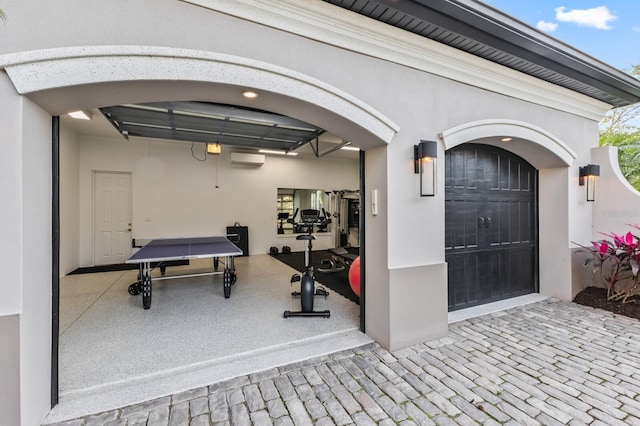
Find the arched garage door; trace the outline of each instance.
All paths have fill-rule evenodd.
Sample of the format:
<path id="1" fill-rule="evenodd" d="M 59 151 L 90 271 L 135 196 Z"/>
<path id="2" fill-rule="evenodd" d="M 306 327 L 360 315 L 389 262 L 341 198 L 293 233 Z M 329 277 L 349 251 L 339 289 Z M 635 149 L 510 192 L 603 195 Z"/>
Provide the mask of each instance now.
<path id="1" fill-rule="evenodd" d="M 464 144 L 447 151 L 445 175 L 445 214 L 446 220 L 445 243 L 445 258 L 448 264 L 448 304 L 451 311 L 535 292 L 537 283 L 537 170 L 523 159 L 503 149 L 486 145 Z"/>

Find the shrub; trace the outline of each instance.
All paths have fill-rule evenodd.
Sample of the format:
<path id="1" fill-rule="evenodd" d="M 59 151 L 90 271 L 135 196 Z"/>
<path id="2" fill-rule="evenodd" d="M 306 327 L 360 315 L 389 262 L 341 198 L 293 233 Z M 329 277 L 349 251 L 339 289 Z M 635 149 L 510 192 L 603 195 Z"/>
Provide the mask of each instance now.
<path id="1" fill-rule="evenodd" d="M 592 247 L 581 247 L 592 255 L 585 262 L 585 266 L 591 265 L 593 274 L 599 273 L 601 282 L 606 285 L 608 300 L 617 300 L 623 303 L 628 302 L 630 297 L 637 294 L 640 283 L 640 238 L 628 231 L 625 235 L 618 235 L 614 233 L 604 235 L 610 238 L 592 242 Z M 637 225 L 633 225 L 635 229 L 640 229 Z"/>

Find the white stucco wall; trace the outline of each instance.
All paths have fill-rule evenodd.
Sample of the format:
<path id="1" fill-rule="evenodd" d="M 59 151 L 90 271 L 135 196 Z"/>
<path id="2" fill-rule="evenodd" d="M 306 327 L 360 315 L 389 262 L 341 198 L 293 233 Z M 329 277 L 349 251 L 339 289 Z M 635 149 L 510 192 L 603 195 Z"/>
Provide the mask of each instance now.
<path id="1" fill-rule="evenodd" d="M 0 284 L 0 323 L 0 339 L 4 345 L 0 359 L 0 371 L 9 373 L 0 375 L 0 412 L 9 424 L 39 424 L 49 410 L 50 399 L 51 307 L 51 117 L 27 99 L 17 95 L 4 75 L 0 75 L 0 128 L 3 144 L 3 154 L 0 163 L 0 193 L 4 199 L 1 211 L 0 249 L 3 254 L 0 264 L 4 276 Z"/>
<path id="2" fill-rule="evenodd" d="M 0 263 L 3 272 L 2 289 L 3 297 L 0 298 L 0 315 L 14 314 L 20 312 L 21 300 L 21 254 L 22 238 L 21 231 L 23 221 L 22 212 L 22 139 L 22 108 L 23 100 L 17 95 L 8 78 L 0 73 L 0 96 L 3 100 L 0 104 L 0 130 L 2 137 L 3 155 L 0 156 L 0 193 L 4 199 L 3 207 L 0 211 L 0 233 L 2 237 L 1 243 L 4 255 L 0 257 Z"/>
<path id="3" fill-rule="evenodd" d="M 80 230 L 79 185 L 79 148 L 76 134 L 65 129 L 64 125 L 60 126 L 60 180 L 61 184 L 60 201 L 60 276 L 64 276 L 79 267 L 80 240 L 79 235 Z"/>
<path id="4" fill-rule="evenodd" d="M 22 229 L 21 260 L 22 302 L 20 319 L 21 387 L 21 422 L 26 425 L 37 425 L 50 408 L 51 349 L 52 291 L 51 279 L 52 275 L 52 229 L 51 214 L 52 208 L 51 195 L 52 191 L 51 164 L 52 152 L 51 138 L 52 130 L 51 117 L 31 101 L 24 99 L 22 129 L 23 142 L 22 191 Z"/>
<path id="5" fill-rule="evenodd" d="M 637 235 L 637 230 L 628 225 L 640 225 L 640 193 L 631 186 L 621 173 L 618 162 L 618 152 L 616 147 L 604 147 L 592 148 L 592 159 L 591 163 L 600 165 L 600 175 L 596 183 L 595 201 L 590 203 L 593 207 L 593 225 L 590 240 L 597 240 L 605 238 L 601 233 L 608 233 L 613 232 L 620 235 L 630 231 Z M 581 198 L 585 198 L 586 185 L 581 188 Z M 581 241 L 581 243 L 588 243 L 588 241 Z"/>
<path id="6" fill-rule="evenodd" d="M 20 318 L 22 299 L 22 222 L 22 105 L 23 101 L 16 93 L 6 75 L 0 74 L 0 135 L 3 153 L 0 157 L 0 193 L 3 199 L 3 207 L 0 211 L 0 249 L 3 254 L 0 258 L 0 266 L 3 272 L 3 278 L 0 282 L 0 341 L 2 343 L 0 351 L 0 385 L 0 411 L 10 424 L 20 424 L 20 328 Z"/>
<path id="7" fill-rule="evenodd" d="M 18 96 L 2 75 L 0 122 L 9 139 L 2 161 L 0 191 L 10 207 L 3 211 L 3 271 L 9 280 L 3 282 L 0 315 L 20 315 L 21 401 L 21 411 L 37 417 L 48 402 L 45 393 L 50 372 L 37 369 L 49 355 L 51 313 L 45 302 L 50 298 L 50 235 L 44 227 L 50 222 L 48 198 L 50 171 L 42 141 L 49 138 L 50 119 L 33 102 L 52 114 L 118 103 L 189 99 L 244 104 L 238 95 L 242 86 L 261 87 L 263 94 L 254 106 L 295 117 L 319 125 L 367 150 L 364 212 L 367 216 L 367 333 L 391 350 L 446 334 L 446 265 L 444 261 L 444 146 L 440 140 L 438 194 L 433 198 L 420 198 L 412 163 L 413 145 L 421 139 L 438 140 L 439 133 L 465 123 L 489 119 L 512 119 L 543 128 L 574 151 L 577 159 L 569 166 L 552 165 L 545 150 L 527 151 L 527 141 L 504 147 L 524 156 L 540 170 L 541 292 L 567 299 L 572 294 L 570 242 L 590 239 L 592 206 L 583 201 L 583 189 L 577 185 L 577 168 L 592 161 L 590 148 L 597 145 L 597 121 L 606 106 L 588 98 L 449 49 L 407 33 L 407 45 L 372 40 L 337 48 L 342 39 L 352 41 L 363 33 L 356 28 L 339 33 L 333 29 L 305 34 L 305 27 L 326 21 L 318 20 L 283 31 L 267 26 L 173 0 L 115 1 L 90 5 L 80 0 L 61 0 L 43 14 L 38 0 L 10 0 L 2 6 L 10 18 L 1 28 L 0 54 L 48 48 L 109 45 L 138 49 L 134 60 L 125 54 L 80 60 L 37 62 L 30 68 L 9 67 L 12 78 L 21 83 L 30 100 Z M 251 226 L 251 249 L 264 252 L 269 237 L 253 235 L 253 229 L 270 232 L 276 227 L 271 216 L 261 215 L 257 223 L 247 212 L 274 199 L 276 188 L 305 178 L 304 172 L 315 166 L 302 162 L 297 169 L 270 166 L 271 157 L 262 169 L 243 170 L 262 191 L 254 201 L 233 198 L 242 213 L 225 210 L 220 223 L 213 223 L 205 212 L 221 201 L 210 188 L 186 186 L 178 170 L 189 170 L 190 180 L 209 182 L 212 163 L 199 164 L 173 147 L 154 144 L 167 173 L 165 189 L 181 182 L 202 209 L 186 213 L 217 230 L 236 221 Z M 174 212 L 168 210 L 162 191 L 142 182 L 139 161 L 146 156 L 146 144 L 103 143 L 94 139 L 78 141 L 79 264 L 84 263 L 91 246 L 86 238 L 90 214 L 90 175 L 93 170 L 124 170 L 134 172 L 134 194 L 142 188 L 155 192 L 134 208 L 134 232 L 177 231 Z M 232 198 L 235 190 L 229 182 L 237 182 L 236 169 L 228 168 L 220 176 L 222 185 L 218 192 Z M 248 61 L 237 79 L 219 55 L 228 55 Z M 397 35 L 399 30 L 368 21 L 366 35 Z M 373 217 L 370 212 L 370 189 L 377 189 L 380 213 Z M 73 154 L 67 154 L 65 176 L 73 176 Z M 159 47 L 167 50 L 160 58 L 143 46 Z M 318 10 L 332 6 L 311 0 L 308 7 Z M 189 223 L 180 226 L 180 231 L 202 231 Z M 174 188 L 171 195 L 184 202 L 186 195 Z M 182 49 L 197 50 L 198 58 L 189 58 Z M 105 68 L 111 59 L 128 66 Z M 419 46 L 434 48 L 435 54 L 424 54 Z M 271 193 L 263 186 L 262 179 L 269 180 Z M 284 72 L 275 74 L 262 63 Z M 83 68 L 82 81 L 74 79 Z M 374 132 L 365 123 L 378 125 Z"/>

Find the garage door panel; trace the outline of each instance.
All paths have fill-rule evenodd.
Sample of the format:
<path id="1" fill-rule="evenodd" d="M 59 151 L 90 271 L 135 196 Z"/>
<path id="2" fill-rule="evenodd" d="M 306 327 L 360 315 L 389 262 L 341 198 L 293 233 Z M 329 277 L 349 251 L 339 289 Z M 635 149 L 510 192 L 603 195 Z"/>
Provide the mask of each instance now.
<path id="1" fill-rule="evenodd" d="M 465 144 L 448 151 L 445 163 L 450 169 L 445 171 L 447 182 L 445 186 L 445 258 L 449 266 L 449 310 L 455 310 L 534 292 L 537 287 L 537 213 L 536 190 L 537 171 L 524 160 L 509 152 L 492 146 Z"/>

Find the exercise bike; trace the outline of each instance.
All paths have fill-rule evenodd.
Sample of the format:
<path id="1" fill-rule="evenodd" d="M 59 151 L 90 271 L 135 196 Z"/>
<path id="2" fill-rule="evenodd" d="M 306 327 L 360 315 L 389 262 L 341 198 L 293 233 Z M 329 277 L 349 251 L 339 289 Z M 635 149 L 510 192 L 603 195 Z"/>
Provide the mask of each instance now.
<path id="1" fill-rule="evenodd" d="M 314 268 L 311 264 L 312 242 L 315 238 L 313 234 L 313 225 L 318 222 L 320 215 L 320 211 L 311 209 L 306 209 L 301 212 L 301 217 L 305 226 L 307 226 L 307 234 L 296 236 L 297 240 L 308 241 L 305 250 L 305 266 L 306 270 L 304 274 L 294 274 L 291 278 L 290 283 L 300 282 L 300 292 L 295 291 L 291 293 L 293 297 L 300 297 L 301 301 L 301 311 L 284 311 L 284 318 L 295 317 L 321 317 L 330 318 L 330 310 L 318 311 L 314 311 L 313 308 L 315 296 L 324 296 L 326 300 L 329 293 L 322 287 L 315 288 Z"/>

